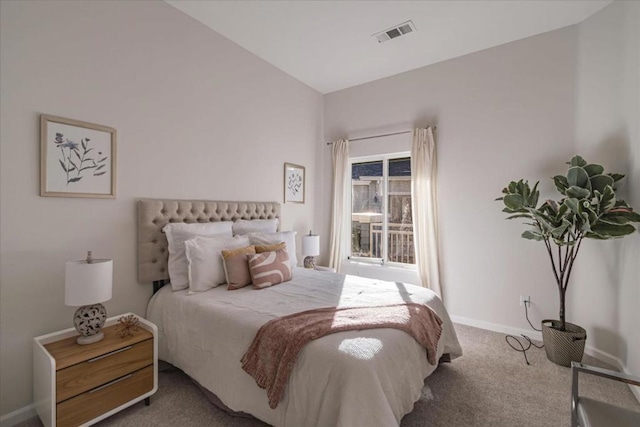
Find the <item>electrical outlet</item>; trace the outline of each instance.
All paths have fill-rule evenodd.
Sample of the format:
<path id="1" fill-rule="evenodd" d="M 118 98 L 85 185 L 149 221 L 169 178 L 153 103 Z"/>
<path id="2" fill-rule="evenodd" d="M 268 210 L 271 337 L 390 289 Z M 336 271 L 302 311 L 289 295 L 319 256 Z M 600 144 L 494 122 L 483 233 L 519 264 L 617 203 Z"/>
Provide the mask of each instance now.
<path id="1" fill-rule="evenodd" d="M 530 296 L 528 296 L 520 295 L 520 306 L 522 306 L 526 303 L 525 302 L 529 304 L 530 306 Z"/>

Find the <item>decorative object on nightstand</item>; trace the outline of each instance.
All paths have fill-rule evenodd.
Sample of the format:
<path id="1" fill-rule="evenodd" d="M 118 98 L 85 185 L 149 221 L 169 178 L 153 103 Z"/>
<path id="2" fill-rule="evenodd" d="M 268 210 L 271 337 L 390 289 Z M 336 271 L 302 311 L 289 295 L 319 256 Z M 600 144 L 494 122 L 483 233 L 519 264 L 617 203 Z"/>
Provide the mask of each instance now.
<path id="1" fill-rule="evenodd" d="M 314 269 L 316 266 L 316 256 L 320 254 L 319 236 L 312 234 L 311 229 L 308 235 L 302 236 L 302 253 L 305 257 L 303 263 L 305 268 L 310 269 Z"/>
<path id="2" fill-rule="evenodd" d="M 104 335 L 101 331 L 107 317 L 106 309 L 101 303 L 110 300 L 112 296 L 112 283 L 113 261 L 109 259 L 93 259 L 91 250 L 89 251 L 85 260 L 67 262 L 65 268 L 65 306 L 80 306 L 74 314 L 73 323 L 80 336 L 77 340 L 78 344 L 85 345 L 97 342 L 103 339 Z"/>
<path id="3" fill-rule="evenodd" d="M 120 337 L 123 338 L 134 336 L 132 335 L 139 330 L 139 321 L 136 315 L 128 315 L 127 316 L 123 316 L 118 319 L 118 325 L 116 326 L 116 330 Z"/>
<path id="4" fill-rule="evenodd" d="M 33 384 L 35 409 L 45 427 L 89 426 L 143 400 L 149 405 L 151 397 L 157 390 L 157 328 L 153 323 L 131 313 L 107 319 L 103 331 L 104 339 L 91 345 L 79 345 L 76 341 L 77 331 L 72 328 L 33 338 Z M 130 336 L 121 337 L 118 328 L 122 318 L 137 321 L 138 330 Z"/>

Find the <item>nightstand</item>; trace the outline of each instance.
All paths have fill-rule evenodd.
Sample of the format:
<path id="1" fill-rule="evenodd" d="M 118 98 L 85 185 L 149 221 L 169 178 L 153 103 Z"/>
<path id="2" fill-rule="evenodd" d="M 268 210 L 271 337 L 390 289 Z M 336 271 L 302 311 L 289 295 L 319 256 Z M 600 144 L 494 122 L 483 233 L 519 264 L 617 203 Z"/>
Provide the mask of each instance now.
<path id="1" fill-rule="evenodd" d="M 73 328 L 34 338 L 34 403 L 38 414 L 45 427 L 91 425 L 142 400 L 146 399 L 156 392 L 158 367 L 157 358 L 157 327 L 152 323 L 137 316 L 140 328 L 131 336 L 122 339 L 115 330 L 119 318 L 133 313 L 129 313 L 107 319 L 103 330 L 104 340 L 88 345 L 80 345 L 76 343 L 77 331 Z"/>

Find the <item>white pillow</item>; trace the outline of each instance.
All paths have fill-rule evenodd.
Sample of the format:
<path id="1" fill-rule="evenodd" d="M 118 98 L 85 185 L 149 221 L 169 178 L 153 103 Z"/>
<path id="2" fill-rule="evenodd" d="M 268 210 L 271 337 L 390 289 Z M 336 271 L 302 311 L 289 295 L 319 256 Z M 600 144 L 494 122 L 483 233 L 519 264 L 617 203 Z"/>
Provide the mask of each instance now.
<path id="1" fill-rule="evenodd" d="M 277 231 L 278 226 L 279 222 L 278 219 L 249 220 L 244 220 L 240 219 L 234 222 L 232 227 L 233 235 L 241 235 L 255 232 L 268 233 L 273 233 Z"/>
<path id="2" fill-rule="evenodd" d="M 270 245 L 285 242 L 288 255 L 292 266 L 297 266 L 296 245 L 296 231 L 282 231 L 284 232 L 266 233 L 251 233 L 247 234 L 251 245 Z"/>
<path id="3" fill-rule="evenodd" d="M 205 291 L 222 284 L 226 283 L 225 274 L 221 250 L 231 250 L 249 246 L 249 238 L 245 236 L 227 237 L 202 237 L 200 236 L 184 242 L 187 261 L 188 259 L 189 294 Z"/>
<path id="4" fill-rule="evenodd" d="M 232 237 L 232 222 L 228 221 L 221 222 L 201 223 L 170 223 L 164 226 L 163 231 L 166 235 L 168 242 L 168 249 L 169 253 L 168 264 L 168 269 L 171 285 L 174 291 L 180 290 L 188 288 L 189 283 L 188 272 L 188 267 L 185 252 L 184 242 L 197 236 L 213 236 Z"/>

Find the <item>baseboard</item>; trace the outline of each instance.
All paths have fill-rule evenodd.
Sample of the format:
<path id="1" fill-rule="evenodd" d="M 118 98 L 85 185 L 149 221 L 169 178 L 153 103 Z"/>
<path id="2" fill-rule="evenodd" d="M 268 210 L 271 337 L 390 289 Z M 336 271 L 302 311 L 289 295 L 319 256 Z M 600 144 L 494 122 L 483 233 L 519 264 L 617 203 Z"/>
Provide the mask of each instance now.
<path id="1" fill-rule="evenodd" d="M 516 336 L 525 335 L 534 340 L 542 341 L 542 333 L 531 329 L 521 329 L 499 324 L 457 316 L 449 316 L 454 323 L 458 323 L 479 328 Z"/>
<path id="2" fill-rule="evenodd" d="M 532 339 L 542 341 L 542 336 L 541 332 L 536 331 L 529 329 L 523 329 L 511 327 L 504 325 L 483 321 L 457 316 L 449 316 L 453 322 L 501 333 L 508 334 L 516 336 L 525 335 Z M 622 372 L 632 375 L 626 365 L 621 359 L 606 352 L 586 344 L 585 349 L 585 353 L 616 368 Z M 640 387 L 629 385 L 630 388 L 635 398 L 640 404 Z"/>
<path id="3" fill-rule="evenodd" d="M 34 403 L 9 413 L 0 417 L 0 427 L 11 427 L 17 424 L 37 416 Z"/>

